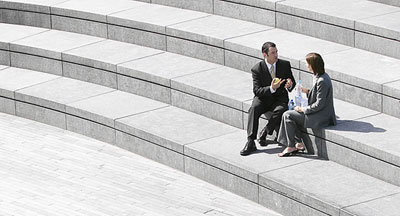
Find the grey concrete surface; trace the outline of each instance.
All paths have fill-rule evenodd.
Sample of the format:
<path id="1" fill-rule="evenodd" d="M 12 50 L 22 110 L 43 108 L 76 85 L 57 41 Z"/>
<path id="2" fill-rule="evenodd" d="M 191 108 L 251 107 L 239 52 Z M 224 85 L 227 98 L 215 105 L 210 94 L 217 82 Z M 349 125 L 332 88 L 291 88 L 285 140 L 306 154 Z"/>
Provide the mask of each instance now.
<path id="1" fill-rule="evenodd" d="M 390 5 L 395 6 L 396 6 L 400 7 L 400 2 L 399 2 L 395 0 L 370 0 L 376 2 Z"/>
<path id="2" fill-rule="evenodd" d="M 66 118 L 65 114 L 58 111 L 45 108 L 27 103 L 15 101 L 15 114 L 18 116 L 36 121 L 60 128 L 65 129 L 66 129 Z"/>
<path id="3" fill-rule="evenodd" d="M 66 110 L 68 114 L 70 114 L 96 122 L 106 125 L 110 127 L 114 127 L 114 121 L 119 118 L 141 113 L 151 110 L 158 109 L 169 105 L 163 103 L 135 95 L 124 92 L 118 91 L 113 91 L 108 93 L 107 93 L 81 100 L 67 104 Z"/>
<path id="4" fill-rule="evenodd" d="M 395 186 L 345 167 L 329 161 L 314 160 L 309 162 L 288 167 L 261 174 L 259 180 L 261 185 L 277 190 L 288 196 L 293 197 L 297 200 L 314 208 L 321 209 L 328 214 L 338 216 L 341 208 L 384 197 L 399 192 L 399 188 Z"/>
<path id="5" fill-rule="evenodd" d="M 171 87 L 171 78 L 179 77 L 223 66 L 216 64 L 172 53 L 166 52 L 148 57 L 135 60 L 124 63 L 118 65 L 117 70 L 118 73 L 121 74 L 134 77 L 152 82 L 157 83 L 164 86 Z"/>
<path id="6" fill-rule="evenodd" d="M 224 50 L 221 48 L 217 47 L 186 40 L 172 37 L 167 37 L 167 51 L 195 58 L 219 64 L 224 65 Z"/>
<path id="7" fill-rule="evenodd" d="M 384 95 L 383 98 L 383 112 L 396 117 L 400 119 L 400 112 L 398 108 L 400 96 L 400 81 L 397 81 L 393 82 L 387 83 L 383 85 L 383 90 L 382 90 Z"/>
<path id="8" fill-rule="evenodd" d="M 268 41 L 272 41 L 276 44 L 280 58 L 288 60 L 291 62 L 291 66 L 295 68 L 299 68 L 299 60 L 305 59 L 305 55 L 310 52 L 317 52 L 324 56 L 328 54 L 349 49 L 350 47 L 319 39 L 295 33 L 278 29 L 273 29 L 271 30 L 265 31 L 258 33 L 243 36 L 231 39 L 225 41 L 225 47 L 226 49 L 241 53 L 255 57 L 260 57 L 262 44 Z"/>
<path id="9" fill-rule="evenodd" d="M 209 70 L 172 79 L 171 84 L 172 88 L 192 95 L 219 103 L 240 110 L 242 109 L 242 102 L 250 99 L 254 96 L 252 90 L 252 79 L 250 74 L 248 73 L 227 67 L 220 67 L 218 68 Z"/>
<path id="10" fill-rule="evenodd" d="M 232 174 L 225 171 L 209 165 L 202 162 L 189 157 L 185 157 L 184 162 L 185 160 L 185 172 L 191 175 L 204 180 L 218 186 L 235 193 L 239 195 L 255 202 L 258 202 L 258 184 L 254 183 L 240 177 Z"/>
<path id="11" fill-rule="evenodd" d="M 16 9 L 2 9 L 0 18 L 1 22 L 7 22 L 5 23 L 24 25 L 33 26 L 37 27 L 50 28 L 51 26 L 51 19 L 49 14 L 47 13 L 40 13 L 28 11 L 24 11 L 20 9 L 14 10 Z M 12 8 L 16 8 L 16 6 L 12 6 Z M 40 7 L 33 6 L 33 7 L 40 8 Z M 44 7 L 48 9 L 49 11 L 49 7 Z M 3 3 L 4 1 L 0 2 Z"/>
<path id="12" fill-rule="evenodd" d="M 347 28 L 354 29 L 354 20 L 358 20 L 393 12 L 400 11 L 400 8 L 390 6 L 364 0 L 354 0 L 350 1 L 344 0 L 328 0 L 323 2 L 316 0 L 306 1 L 308 0 L 290 0 L 290 1 L 277 2 L 276 10 L 280 12 L 290 13 L 290 14 L 320 21 L 340 26 Z"/>
<path id="13" fill-rule="evenodd" d="M 73 33 L 54 30 L 50 30 L 36 35 L 15 41 L 10 44 L 10 51 L 12 51 L 35 55 L 41 56 L 49 58 L 61 60 L 61 52 L 65 51 L 85 45 L 96 42 L 98 42 L 105 39 L 96 37 Z"/>
<path id="14" fill-rule="evenodd" d="M 174 107 L 168 107 L 120 119 L 116 120 L 116 129 L 123 131 L 127 133 L 148 141 L 159 144 L 167 148 L 178 152 L 183 153 L 183 145 L 217 136 L 218 136 L 237 131 L 238 129 L 207 118 L 181 109 Z"/>
<path id="15" fill-rule="evenodd" d="M 20 39 L 47 31 L 49 30 L 47 29 L 39 28 L 27 26 L 15 25 L 4 23 L 0 23 L 0 48 L 3 49 L 7 49 L 8 51 L 8 46 L 7 44 L 13 41 Z"/>
<path id="16" fill-rule="evenodd" d="M 325 155 L 322 157 L 329 159 L 329 160 L 350 168 L 382 180 L 400 187 L 400 171 L 399 167 L 378 159 L 351 149 L 344 147 L 339 144 L 326 141 L 322 141 L 326 148 L 327 155 Z"/>
<path id="17" fill-rule="evenodd" d="M 243 130 L 241 130 L 236 132 L 201 141 L 184 146 L 185 155 L 212 166 L 233 174 L 254 183 L 258 183 L 258 174 L 264 172 L 283 168 L 309 161 L 310 159 L 303 157 L 297 157 L 279 158 L 276 154 L 282 151 L 281 147 L 275 144 L 267 147 L 261 147 L 257 144 L 258 152 L 246 157 L 241 156 L 239 153 L 243 148 L 246 142 L 247 133 Z"/>
<path id="18" fill-rule="evenodd" d="M 247 72 L 251 73 L 251 68 L 257 63 L 263 59 L 262 57 L 261 50 L 258 57 L 254 57 L 235 52 L 230 51 L 226 49 L 224 53 L 225 57 L 225 66 L 230 67 Z"/>
<path id="19" fill-rule="evenodd" d="M 62 75 L 65 77 L 76 79 L 83 81 L 84 81 L 105 86 L 116 89 L 118 85 L 117 84 L 117 75 L 113 72 L 105 70 L 98 69 L 93 67 L 83 66 L 83 65 L 65 62 L 63 62 L 62 65 Z"/>
<path id="20" fill-rule="evenodd" d="M 345 101 L 377 111 L 382 112 L 382 97 L 381 93 L 374 92 L 367 89 L 364 89 L 356 86 L 348 85 L 344 83 L 337 81 L 333 80 L 332 82 L 333 86 L 334 97 L 339 99 Z"/>
<path id="21" fill-rule="evenodd" d="M 106 0 L 83 0 L 85 1 L 77 0 L 70 0 L 68 1 L 64 1 L 58 4 L 52 6 L 51 11 L 52 15 L 56 15 L 66 17 L 73 17 L 82 19 L 95 21 L 105 23 L 107 22 L 107 15 L 108 15 L 122 11 L 132 8 L 141 6 L 146 5 L 145 3 L 136 1 L 120 0 L 114 0 L 111 5 L 110 2 Z"/>
<path id="22" fill-rule="evenodd" d="M 117 130 L 116 133 L 116 146 L 134 153 L 145 157 L 155 161 L 159 163 L 163 164 L 181 171 L 184 171 L 184 156 L 180 153 L 164 147 L 161 145 L 153 143 L 137 137 L 138 136 L 133 136 Z"/>
<path id="23" fill-rule="evenodd" d="M 325 135 L 327 140 L 333 141 L 347 147 L 379 159 L 397 166 L 400 164 L 400 150 L 397 145 L 391 145 L 388 149 L 388 143 L 397 143 L 397 135 L 399 132 L 399 119 L 385 114 L 379 114 L 357 120 L 350 121 L 346 121 L 333 127 L 328 128 Z"/>
<path id="24" fill-rule="evenodd" d="M 189 9 L 191 10 L 200 11 L 208 13 L 212 13 L 214 9 L 213 8 L 213 1 L 211 0 L 151 0 L 152 3 L 166 5 L 181 8 Z"/>
<path id="25" fill-rule="evenodd" d="M 234 1 L 214 0 L 214 14 L 223 16 L 242 20 L 256 23 L 271 26 L 275 26 L 275 6 L 272 2 L 269 6 L 269 10 L 265 8 L 260 7 L 256 7 L 253 5 L 248 5 L 257 2 L 255 1 Z M 260 2 L 265 2 L 265 4 L 270 3 L 267 1 L 257 1 Z M 243 2 L 245 4 L 239 4 Z"/>
<path id="26" fill-rule="evenodd" d="M 158 84 L 152 83 L 145 80 L 138 79 L 122 75 L 117 75 L 118 83 L 118 90 L 124 91 L 156 100 L 169 104 L 171 103 L 171 89 L 168 87 L 163 86 Z"/>
<path id="27" fill-rule="evenodd" d="M 273 189 L 268 189 L 264 187 L 259 187 L 259 203 L 265 206 L 269 206 L 269 208 L 274 210 L 284 215 L 299 216 L 309 215 L 318 216 L 325 216 L 328 214 L 322 213 L 324 212 L 306 205 L 304 205 L 296 200 L 287 197 L 287 196 L 274 192 Z"/>
<path id="28" fill-rule="evenodd" d="M 51 15 L 51 27 L 52 29 L 65 31 L 77 33 L 94 36 L 105 38 L 107 38 L 108 34 L 108 30 L 107 25 L 106 23 L 102 23 L 98 21 L 90 21 L 77 18 L 73 18 L 53 15 Z"/>
<path id="29" fill-rule="evenodd" d="M 66 130 L 67 130 L 81 134 L 107 143 L 115 145 L 116 141 L 115 129 L 101 124 L 83 119 L 81 116 L 78 117 L 66 114 Z"/>
<path id="30" fill-rule="evenodd" d="M 195 19 L 209 15 L 204 13 L 171 7 L 169 7 L 153 4 L 145 4 L 139 7 L 112 14 L 107 17 L 107 19 L 110 24 L 128 27 L 162 34 L 166 34 L 166 27 L 173 24 L 184 22 L 190 20 Z"/>
<path id="31" fill-rule="evenodd" d="M 394 40 L 372 35 L 359 32 L 355 32 L 355 47 L 363 49 L 369 51 L 389 56 L 399 59 L 400 57 L 400 53 L 399 55 L 398 50 L 400 46 L 399 40 Z"/>
<path id="32" fill-rule="evenodd" d="M 165 35 L 139 30 L 127 27 L 123 27 L 114 25 L 108 25 L 108 38 L 114 40 L 141 45 L 158 49 L 162 50 L 166 50 L 166 42 Z"/>
<path id="33" fill-rule="evenodd" d="M 0 97 L 0 112 L 5 113 L 12 115 L 15 115 L 15 101 L 11 99 Z"/>
<path id="34" fill-rule="evenodd" d="M 2 177 L 0 181 L 1 192 L 0 197 L 2 201 L 0 215 L 125 215 L 136 215 L 140 216 L 151 215 L 164 216 L 187 215 L 267 215 L 276 216 L 281 215 L 255 203 L 172 168 L 168 167 L 119 148 L 81 135 L 18 117 L 4 114 L 0 114 L 0 133 L 2 137 L 0 144 L 1 171 Z"/>
<path id="35" fill-rule="evenodd" d="M 63 73 L 62 62 L 59 60 L 43 57 L 34 55 L 26 54 L 15 52 L 10 52 L 10 65 L 14 67 L 23 68 L 48 73 L 61 76 Z"/>
<path id="36" fill-rule="evenodd" d="M 3 65 L 8 65 L 9 67 L 10 63 L 10 55 L 9 51 L 0 50 L 0 64 Z"/>
<path id="37" fill-rule="evenodd" d="M 212 15 L 205 17 L 201 18 L 168 26 L 167 31 L 168 36 L 171 36 L 199 42 L 218 47 L 223 47 L 223 43 L 226 39 L 258 32 L 273 28 L 266 26 L 257 24 L 229 18 L 221 16 Z"/>
<path id="38" fill-rule="evenodd" d="M 395 72 L 400 66 L 400 60 L 373 53 L 358 49 L 350 49 L 339 52 L 323 55 L 326 68 L 333 79 L 353 85 L 362 87 L 378 93 L 382 93 L 382 84 L 400 79 L 400 73 Z M 305 61 L 303 61 L 300 67 L 304 70 L 306 68 Z"/>
<path id="39" fill-rule="evenodd" d="M 171 90 L 171 105 L 187 110 L 191 112 L 196 113 L 201 115 L 241 129 L 243 128 L 243 115 L 242 111 L 211 100 L 209 100 L 179 91 L 175 90 Z"/>
<path id="40" fill-rule="evenodd" d="M 342 214 L 346 216 L 351 215 L 357 214 L 355 215 L 376 216 L 394 216 L 399 214 L 398 206 L 400 202 L 399 201 L 400 193 L 399 195 L 398 193 L 391 196 L 388 196 L 381 199 L 376 200 L 372 200 L 368 202 L 363 203 L 353 206 L 345 208 L 341 213 Z"/>
<path id="41" fill-rule="evenodd" d="M 325 22 L 317 21 L 310 19 L 297 16 L 294 16 L 291 14 L 276 12 L 276 27 L 282 29 L 314 37 L 338 43 L 343 44 L 349 46 L 354 46 L 354 29 L 344 28 L 342 26 L 329 24 Z"/>
<path id="42" fill-rule="evenodd" d="M 356 21 L 355 24 L 355 29 L 359 31 L 366 32 L 372 34 L 377 35 L 388 38 L 400 40 L 400 25 L 398 21 L 400 18 L 400 11 L 398 12 L 390 13 L 372 17 Z"/>
<path id="43" fill-rule="evenodd" d="M 157 54 L 162 53 L 162 51 L 137 45 L 131 44 L 110 40 L 104 40 L 99 42 L 73 49 L 63 52 L 63 60 L 66 61 L 88 66 L 106 70 L 116 72 L 117 64 L 137 59 L 146 57 Z"/>
<path id="44" fill-rule="evenodd" d="M 21 89 L 45 82 L 59 78 L 59 76 L 43 73 L 38 72 L 30 70 L 16 68 L 11 67 L 0 70 L 0 95 L 14 100 L 14 92 Z"/>
<path id="45" fill-rule="evenodd" d="M 73 79 L 61 77 L 57 79 L 22 89 L 15 92 L 15 98 L 18 100 L 34 104 L 48 108 L 57 110 L 65 113 L 65 104 L 80 100 L 113 91 L 113 89 Z"/>

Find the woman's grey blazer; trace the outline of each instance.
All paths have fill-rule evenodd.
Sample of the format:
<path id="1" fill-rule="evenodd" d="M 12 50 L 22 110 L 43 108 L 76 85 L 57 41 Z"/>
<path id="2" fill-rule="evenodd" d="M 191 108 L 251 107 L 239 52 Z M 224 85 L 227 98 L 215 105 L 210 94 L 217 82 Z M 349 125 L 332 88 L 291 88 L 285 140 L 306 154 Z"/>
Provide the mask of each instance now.
<path id="1" fill-rule="evenodd" d="M 336 124 L 336 118 L 333 101 L 333 90 L 331 80 L 328 74 L 324 73 L 323 75 L 316 77 L 316 81 L 313 86 L 309 91 L 307 97 L 308 95 L 308 106 L 303 109 L 305 115 L 304 128 L 320 128 Z"/>

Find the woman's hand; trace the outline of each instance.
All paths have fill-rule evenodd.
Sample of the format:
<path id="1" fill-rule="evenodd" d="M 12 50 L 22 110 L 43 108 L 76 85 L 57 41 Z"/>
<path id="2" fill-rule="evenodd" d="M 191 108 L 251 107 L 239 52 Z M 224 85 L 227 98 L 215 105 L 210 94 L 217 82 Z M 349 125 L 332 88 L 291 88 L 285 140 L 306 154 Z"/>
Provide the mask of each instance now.
<path id="1" fill-rule="evenodd" d="M 303 87 L 302 90 L 303 93 L 308 94 L 309 90 L 309 89 Z"/>
<path id="2" fill-rule="evenodd" d="M 296 106 L 294 110 L 300 113 L 304 112 L 303 111 L 302 107 L 298 106 Z"/>

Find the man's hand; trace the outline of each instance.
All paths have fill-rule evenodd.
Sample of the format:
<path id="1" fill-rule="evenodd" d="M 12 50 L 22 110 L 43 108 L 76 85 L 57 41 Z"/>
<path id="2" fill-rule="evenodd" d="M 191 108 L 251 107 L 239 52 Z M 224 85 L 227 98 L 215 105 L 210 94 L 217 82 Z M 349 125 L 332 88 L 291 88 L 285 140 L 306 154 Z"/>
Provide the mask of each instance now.
<path id="1" fill-rule="evenodd" d="M 286 83 L 285 86 L 286 89 L 291 88 L 293 84 L 292 80 L 289 78 L 288 78 Z"/>
<path id="2" fill-rule="evenodd" d="M 275 82 L 274 78 L 271 83 L 272 88 L 276 91 L 285 80 L 286 79 L 280 79 L 280 81 L 279 82 Z"/>

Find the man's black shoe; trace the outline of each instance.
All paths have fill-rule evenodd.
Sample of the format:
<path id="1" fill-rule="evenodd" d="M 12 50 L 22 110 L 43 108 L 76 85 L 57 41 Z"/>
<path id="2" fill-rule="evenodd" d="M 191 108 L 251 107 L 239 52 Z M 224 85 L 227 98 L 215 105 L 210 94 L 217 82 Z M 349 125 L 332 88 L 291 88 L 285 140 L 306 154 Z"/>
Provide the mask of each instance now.
<path id="1" fill-rule="evenodd" d="M 265 147 L 269 145 L 270 144 L 275 144 L 277 143 L 277 139 L 275 138 L 274 140 L 267 138 L 263 138 L 265 139 L 260 138 L 258 141 L 260 145 L 260 146 Z"/>
<path id="2" fill-rule="evenodd" d="M 245 156 L 246 156 L 257 150 L 254 140 L 248 140 L 244 148 L 242 148 L 244 149 L 240 151 L 240 155 Z"/>

